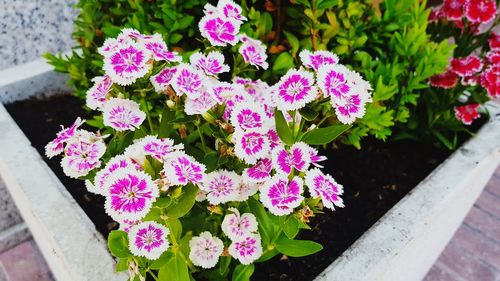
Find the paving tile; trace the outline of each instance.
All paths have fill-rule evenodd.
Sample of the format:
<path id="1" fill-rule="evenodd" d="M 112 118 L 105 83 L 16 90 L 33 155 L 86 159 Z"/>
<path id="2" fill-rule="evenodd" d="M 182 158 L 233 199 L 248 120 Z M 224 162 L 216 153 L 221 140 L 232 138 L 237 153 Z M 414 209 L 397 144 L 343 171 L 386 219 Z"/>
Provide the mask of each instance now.
<path id="1" fill-rule="evenodd" d="M 478 259 L 474 255 L 463 249 L 454 241 L 448 244 L 441 256 L 439 257 L 438 261 L 447 267 L 457 275 L 468 281 L 497 281 L 497 272 L 492 267 Z"/>
<path id="2" fill-rule="evenodd" d="M 472 208 L 466 217 L 464 223 L 476 230 L 480 232 L 491 239 L 500 242 L 500 218 L 494 217 L 488 213 L 478 208 Z"/>
<path id="3" fill-rule="evenodd" d="M 4 274 L 8 281 L 53 281 L 53 279 L 47 265 L 34 242 L 31 240 L 20 244 L 0 254 L 0 270 L 4 269 Z"/>
<path id="4" fill-rule="evenodd" d="M 461 248 L 465 250 L 479 259 L 492 267 L 498 272 L 500 272 L 500 243 L 492 240 L 481 233 L 464 224 L 458 229 L 452 241 L 455 243 Z"/>
<path id="5" fill-rule="evenodd" d="M 451 272 L 445 266 L 440 263 L 436 263 L 431 269 L 423 281 L 464 281 L 463 279 L 458 276 L 455 275 Z"/>
<path id="6" fill-rule="evenodd" d="M 480 196 L 474 205 L 477 209 L 478 208 L 487 213 L 493 217 L 500 219 L 500 198 L 493 194 L 485 191 Z"/>
<path id="7" fill-rule="evenodd" d="M 500 198 L 500 169 L 497 169 L 496 173 L 490 180 L 485 188 L 486 190 L 487 191 L 491 193 Z"/>

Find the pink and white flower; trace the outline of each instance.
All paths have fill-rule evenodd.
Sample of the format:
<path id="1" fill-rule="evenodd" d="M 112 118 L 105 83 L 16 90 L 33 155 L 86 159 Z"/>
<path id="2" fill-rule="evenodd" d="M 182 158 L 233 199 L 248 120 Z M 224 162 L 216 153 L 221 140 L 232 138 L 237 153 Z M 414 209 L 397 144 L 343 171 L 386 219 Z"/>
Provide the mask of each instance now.
<path id="1" fill-rule="evenodd" d="M 177 95 L 181 96 L 184 94 L 191 99 L 195 99 L 199 97 L 203 91 L 200 91 L 203 86 L 207 85 L 207 81 L 206 77 L 203 72 L 194 68 L 194 67 L 188 64 L 182 63 L 177 68 L 177 70 L 172 79 L 171 84 Z"/>
<path id="2" fill-rule="evenodd" d="M 107 214 L 117 221 L 121 221 L 125 219 L 136 220 L 142 219 L 151 209 L 153 204 L 159 196 L 159 188 L 148 174 L 133 168 L 128 168 L 124 169 L 118 169 L 108 176 L 104 186 L 106 194 L 105 209 Z"/>
<path id="3" fill-rule="evenodd" d="M 164 93 L 167 89 L 172 81 L 173 77 L 177 70 L 177 68 L 173 67 L 167 67 L 159 72 L 159 73 L 155 75 L 150 77 L 150 81 L 154 87 L 156 92 L 159 93 Z"/>
<path id="4" fill-rule="evenodd" d="M 293 209 L 299 206 L 304 199 L 302 195 L 303 189 L 303 180 L 296 175 L 290 182 L 288 179 L 288 175 L 282 174 L 276 174 L 262 185 L 260 191 L 260 199 L 263 205 L 273 214 L 278 216 L 287 215 L 293 212 Z"/>
<path id="5" fill-rule="evenodd" d="M 269 65 L 266 61 L 267 59 L 266 46 L 262 44 L 262 42 L 258 40 L 249 37 L 245 35 L 241 35 L 240 40 L 243 44 L 239 47 L 239 52 L 242 56 L 245 62 L 251 65 L 255 66 L 259 66 L 264 69 L 267 69 Z"/>
<path id="6" fill-rule="evenodd" d="M 259 79 L 257 80 L 253 80 L 239 77 L 235 77 L 233 81 L 238 85 L 242 85 L 247 94 L 253 98 L 253 100 L 262 104 L 267 105 L 271 104 L 273 101 L 270 94 L 270 88 L 268 84 Z"/>
<path id="7" fill-rule="evenodd" d="M 311 147 L 306 144 L 302 142 L 297 142 L 287 151 L 283 146 L 273 149 L 272 156 L 273 166 L 275 170 L 283 173 L 287 175 L 291 173 L 293 169 L 303 172 L 307 170 L 311 162 L 310 155 L 310 151 Z"/>
<path id="8" fill-rule="evenodd" d="M 245 169 L 243 173 L 246 180 L 256 183 L 260 183 L 264 182 L 270 178 L 271 176 L 272 164 L 272 160 L 268 158 L 264 158 L 259 161 L 253 166 Z"/>
<path id="9" fill-rule="evenodd" d="M 235 128 L 244 130 L 253 129 L 264 128 L 264 122 L 268 119 L 261 105 L 255 102 L 243 102 L 237 104 L 234 108 L 231 113 L 231 123 Z"/>
<path id="10" fill-rule="evenodd" d="M 258 224 L 255 216 L 251 213 L 245 213 L 241 215 L 238 209 L 232 207 L 227 210 L 233 212 L 224 217 L 221 227 L 224 234 L 234 241 L 238 241 L 242 240 L 258 231 Z"/>
<path id="11" fill-rule="evenodd" d="M 150 69 L 150 65 L 148 62 L 151 57 L 151 52 L 143 47 L 145 46 L 135 43 L 129 43 L 119 47 L 114 51 L 104 57 L 104 64 L 103 68 L 107 76 L 109 76 L 113 82 L 123 86 L 129 85 L 135 82 L 139 78 L 145 76 Z"/>
<path id="12" fill-rule="evenodd" d="M 133 255 L 144 257 L 150 260 L 155 260 L 159 258 L 161 254 L 167 251 L 170 245 L 168 241 L 168 237 L 170 230 L 165 226 L 155 222 L 149 221 L 140 223 L 131 227 L 128 233 L 129 241 L 129 248 Z"/>
<path id="13" fill-rule="evenodd" d="M 352 124 L 356 119 L 364 116 L 365 112 L 365 106 L 366 102 L 360 94 L 349 94 L 337 99 L 332 99 L 332 106 L 335 107 L 335 112 L 338 119 L 341 123 L 346 124 Z"/>
<path id="14" fill-rule="evenodd" d="M 465 4 L 465 14 L 468 20 L 474 23 L 487 23 L 494 19 L 496 15 L 497 11 L 496 0 L 468 0 Z"/>
<path id="15" fill-rule="evenodd" d="M 260 235 L 256 234 L 253 234 L 241 239 L 233 242 L 229 247 L 229 254 L 234 258 L 240 261 L 240 263 L 246 265 L 250 264 L 259 258 L 262 254 L 262 248 Z"/>
<path id="16" fill-rule="evenodd" d="M 237 189 L 241 181 L 240 177 L 236 173 L 232 171 L 220 170 L 209 173 L 206 178 L 201 187 L 207 194 L 207 199 L 211 205 L 217 205 L 223 203 L 236 200 L 238 195 Z"/>
<path id="17" fill-rule="evenodd" d="M 142 223 L 142 221 L 140 220 L 132 220 L 126 219 L 124 220 L 119 222 L 119 230 L 120 230 L 124 231 L 128 233 L 132 227 L 138 224 Z"/>
<path id="18" fill-rule="evenodd" d="M 276 147 L 282 145 L 283 145 L 283 143 L 279 137 L 279 136 L 275 128 L 275 126 L 272 127 L 274 128 L 270 128 L 266 133 L 266 136 L 270 144 L 270 150 L 272 150 Z"/>
<path id="19" fill-rule="evenodd" d="M 335 206 L 340 208 L 344 207 L 343 201 L 341 197 L 339 196 L 343 194 L 343 186 L 337 183 L 329 174 L 324 174 L 317 168 L 307 171 L 305 178 L 305 182 L 307 186 L 312 197 L 316 198 L 321 197 L 324 206 L 332 210 L 335 210 Z"/>
<path id="20" fill-rule="evenodd" d="M 65 174 L 72 178 L 76 178 L 85 176 L 92 170 L 99 167 L 101 164 L 100 158 L 104 155 L 106 148 L 105 144 L 101 137 L 97 137 L 92 133 L 85 131 L 78 130 L 78 136 L 70 139 L 67 143 L 64 149 L 65 156 L 61 159 L 61 165 Z"/>
<path id="21" fill-rule="evenodd" d="M 134 131 L 137 127 L 138 129 L 146 117 L 146 114 L 139 109 L 139 104 L 134 101 L 127 99 L 112 98 L 106 102 L 103 111 L 103 117 L 104 125 L 111 127 L 118 131 L 124 131 L 129 130 Z"/>
<path id="22" fill-rule="evenodd" d="M 232 0 L 219 0 L 217 6 L 217 10 L 227 18 L 233 19 L 239 21 L 245 21 L 246 19 L 242 14 L 242 8 Z"/>
<path id="23" fill-rule="evenodd" d="M 224 121 L 230 119 L 231 113 L 235 105 L 239 103 L 252 101 L 255 100 L 237 85 L 235 85 L 235 89 L 236 91 L 232 93 L 229 97 L 227 97 L 225 101 L 226 105 L 225 110 L 223 117 Z"/>
<path id="24" fill-rule="evenodd" d="M 242 180 L 241 179 L 240 183 L 237 188 L 237 198 L 233 201 L 238 202 L 242 202 L 246 201 L 252 196 L 257 193 L 259 189 L 259 185 L 255 183 L 250 182 L 246 182 Z"/>
<path id="25" fill-rule="evenodd" d="M 86 121 L 78 117 L 75 121 L 69 128 L 65 128 L 61 125 L 61 130 L 56 134 L 56 138 L 50 142 L 45 146 L 45 154 L 49 159 L 57 155 L 61 154 L 64 150 L 64 145 L 67 141 L 75 136 L 79 127 L 83 125 Z"/>
<path id="26" fill-rule="evenodd" d="M 348 82 L 349 74 L 350 70 L 348 70 L 345 66 L 338 64 L 333 65 L 328 65 L 320 67 L 317 73 L 318 86 L 321 90 L 325 96 L 333 97 L 333 99 L 340 98 L 348 94 L 351 87 Z"/>
<path id="27" fill-rule="evenodd" d="M 233 19 L 224 17 L 218 14 L 209 14 L 211 15 L 206 15 L 200 20 L 199 24 L 199 28 L 202 36 L 208 39 L 212 46 L 219 46 L 234 45 L 238 42 L 237 35 L 240 28 L 241 22 Z"/>
<path id="28" fill-rule="evenodd" d="M 478 56 L 472 55 L 467 57 L 461 58 L 453 58 L 450 63 L 450 66 L 451 70 L 461 77 L 471 76 L 476 73 L 480 71 L 482 69 L 483 65 L 480 58 Z"/>
<path id="29" fill-rule="evenodd" d="M 459 21 L 463 18 L 464 14 L 463 7 L 466 3 L 464 3 L 468 0 L 444 0 L 441 10 L 448 20 L 455 20 Z"/>
<path id="30" fill-rule="evenodd" d="M 310 155 L 311 164 L 315 166 L 316 167 L 322 168 L 324 166 L 319 165 L 318 162 L 321 162 L 327 160 L 327 157 L 319 155 L 318 156 L 318 151 L 314 148 L 313 147 L 309 147 L 309 151 Z"/>
<path id="31" fill-rule="evenodd" d="M 312 73 L 306 71 L 291 69 L 280 80 L 273 88 L 275 92 L 275 100 L 278 110 L 287 111 L 299 109 L 303 107 L 308 103 L 315 99 L 317 95 L 317 89 L 314 85 L 314 78 Z"/>
<path id="32" fill-rule="evenodd" d="M 213 95 L 211 91 L 204 86 L 199 90 L 203 93 L 195 99 L 187 98 L 186 97 L 184 110 L 186 114 L 191 115 L 201 114 L 205 113 L 218 103 L 217 102 Z"/>
<path id="33" fill-rule="evenodd" d="M 199 234 L 201 235 L 192 237 L 189 243 L 190 249 L 189 258 L 195 266 L 199 266 L 205 269 L 213 268 L 217 263 L 224 249 L 223 241 L 219 239 L 220 238 L 213 236 L 210 232 L 206 231 L 201 233 Z"/>
<path id="34" fill-rule="evenodd" d="M 175 145 L 173 140 L 169 138 L 161 138 L 159 139 L 155 136 L 149 135 L 139 140 L 138 143 L 143 150 L 145 155 L 151 156 L 161 162 L 168 158 L 169 155 L 175 151 L 181 150 L 185 147 L 181 144 Z"/>
<path id="35" fill-rule="evenodd" d="M 191 55 L 190 60 L 191 64 L 197 68 L 203 71 L 208 75 L 216 76 L 221 73 L 228 72 L 230 69 L 228 65 L 224 64 L 225 59 L 223 54 L 217 51 L 213 51 L 205 55 L 202 53 L 198 52 Z"/>
<path id="36" fill-rule="evenodd" d="M 90 109 L 94 110 L 103 108 L 106 101 L 106 97 L 111 89 L 112 83 L 110 76 L 100 76 L 93 79 L 94 85 L 87 91 L 86 96 L 86 104 Z"/>
<path id="37" fill-rule="evenodd" d="M 145 48 L 153 53 L 153 58 L 157 61 L 178 62 L 182 62 L 182 57 L 178 56 L 176 52 L 172 52 L 168 50 L 168 48 L 166 44 L 163 40 L 160 34 L 155 33 L 146 40 L 144 40 L 144 44 Z"/>
<path id="38" fill-rule="evenodd" d="M 226 99 L 231 98 L 234 94 L 239 92 L 243 92 L 243 89 L 237 85 L 222 81 L 217 81 L 213 86 L 213 91 L 214 97 L 216 100 L 218 104 L 222 104 Z"/>
<path id="39" fill-rule="evenodd" d="M 492 31 L 490 34 L 489 41 L 488 39 L 490 49 L 493 50 L 500 50 L 500 31 Z"/>
<path id="40" fill-rule="evenodd" d="M 299 53 L 300 60 L 301 58 L 302 63 L 305 67 L 315 69 L 313 70 L 318 71 L 321 66 L 330 65 L 335 65 L 340 61 L 337 55 L 331 52 L 322 50 L 312 52 L 308 50 L 304 50 Z"/>
<path id="41" fill-rule="evenodd" d="M 97 194 L 106 195 L 107 191 L 105 189 L 105 183 L 109 176 L 113 174 L 113 172 L 119 169 L 133 168 L 134 166 L 131 160 L 127 157 L 123 155 L 119 155 L 110 159 L 104 168 L 97 172 L 94 181 L 93 189 L 89 191 Z"/>
<path id="42" fill-rule="evenodd" d="M 241 159 L 248 164 L 255 164 L 257 160 L 268 155 L 270 149 L 269 146 L 269 142 L 265 134 L 258 130 L 253 129 L 245 131 L 238 130 L 234 132 L 232 140 L 235 146 L 235 153 L 237 157 Z"/>
<path id="43" fill-rule="evenodd" d="M 481 86 L 486 89 L 489 97 L 493 99 L 499 97 L 500 97 L 500 65 L 496 66 L 492 66 L 482 73 L 481 78 Z"/>
<path id="44" fill-rule="evenodd" d="M 478 110 L 480 108 L 480 104 L 467 104 L 469 105 L 458 106 L 454 107 L 455 115 L 456 118 L 463 123 L 467 125 L 471 125 L 474 120 L 480 117 L 480 114 Z"/>
<path id="45" fill-rule="evenodd" d="M 192 157 L 180 152 L 174 154 L 164 163 L 164 172 L 167 178 L 172 184 L 177 185 L 185 185 L 189 183 L 197 184 L 202 183 L 205 179 L 206 175 L 205 174 L 206 169 L 204 165 L 198 162 Z"/>

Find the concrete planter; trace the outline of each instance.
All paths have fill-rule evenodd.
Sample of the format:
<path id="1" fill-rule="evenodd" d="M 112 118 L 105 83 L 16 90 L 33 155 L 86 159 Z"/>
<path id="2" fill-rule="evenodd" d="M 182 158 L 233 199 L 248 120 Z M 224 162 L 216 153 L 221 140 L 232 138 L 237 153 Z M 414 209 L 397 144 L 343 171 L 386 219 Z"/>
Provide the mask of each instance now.
<path id="1" fill-rule="evenodd" d="M 340 257 L 327 268 L 316 280 L 406 280 L 421 280 L 457 228 L 500 161 L 500 117 L 495 115 L 500 112 L 500 106 L 491 103 L 494 118 L 481 129 L 477 136 L 462 147 L 443 163 L 385 215 Z M 114 273 L 114 261 L 109 253 L 104 239 L 96 230 L 94 225 L 80 208 L 21 131 L 2 105 L 0 105 L 0 172 L 18 207 L 54 274 L 58 280 L 84 280 L 99 281 L 126 280 L 126 275 Z M 35 95 L 48 94 L 65 90 L 65 77 L 55 73 L 42 60 L 0 72 L 0 102 L 5 102 L 23 99 Z"/>

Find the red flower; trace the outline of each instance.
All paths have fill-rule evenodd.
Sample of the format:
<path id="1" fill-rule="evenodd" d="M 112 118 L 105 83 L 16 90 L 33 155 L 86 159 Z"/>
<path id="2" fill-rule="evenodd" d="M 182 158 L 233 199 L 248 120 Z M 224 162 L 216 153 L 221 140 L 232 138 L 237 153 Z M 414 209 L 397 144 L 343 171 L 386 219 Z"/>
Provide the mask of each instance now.
<path id="1" fill-rule="evenodd" d="M 468 0 L 465 6 L 465 13 L 468 20 L 474 23 L 484 23 L 488 22 L 494 18 L 496 13 L 496 2 L 493 0 Z"/>
<path id="2" fill-rule="evenodd" d="M 445 73 L 432 76 L 429 80 L 431 85 L 435 87 L 443 88 L 448 89 L 455 87 L 458 81 L 458 75 L 452 71 L 448 69 Z"/>
<path id="3" fill-rule="evenodd" d="M 451 60 L 451 70 L 461 77 L 470 76 L 481 70 L 483 65 L 480 58 L 476 56 L 472 55 L 467 57 L 461 58 L 455 58 Z"/>
<path id="4" fill-rule="evenodd" d="M 442 11 L 448 20 L 460 20 L 464 15 L 463 7 L 465 4 L 466 0 L 445 0 L 442 7 Z"/>
<path id="5" fill-rule="evenodd" d="M 498 50 L 492 50 L 487 53 L 486 56 L 487 61 L 489 64 L 497 66 L 500 65 L 500 49 L 496 49 Z"/>
<path id="6" fill-rule="evenodd" d="M 465 86 L 475 86 L 479 83 L 480 79 L 480 77 L 478 76 L 465 76 L 467 77 L 463 77 L 461 81 L 461 84 Z"/>
<path id="7" fill-rule="evenodd" d="M 482 73 L 481 78 L 481 83 L 482 87 L 486 89 L 489 96 L 493 99 L 499 97 L 500 97 L 500 67 L 498 64 L 497 66 L 493 66 L 491 67 L 487 70 Z"/>
<path id="8" fill-rule="evenodd" d="M 436 22 L 443 18 L 444 16 L 442 9 L 442 5 L 436 7 L 432 7 L 429 15 L 428 20 L 430 22 Z"/>
<path id="9" fill-rule="evenodd" d="M 478 111 L 478 109 L 480 106 L 480 104 L 471 104 L 467 105 L 459 106 L 454 107 L 455 115 L 456 118 L 464 123 L 464 124 L 469 125 L 473 122 L 472 121 L 480 117 L 480 115 Z"/>
<path id="10" fill-rule="evenodd" d="M 490 49 L 495 50 L 496 50 L 500 49 L 500 33 L 495 32 L 491 32 L 489 40 L 489 43 Z"/>

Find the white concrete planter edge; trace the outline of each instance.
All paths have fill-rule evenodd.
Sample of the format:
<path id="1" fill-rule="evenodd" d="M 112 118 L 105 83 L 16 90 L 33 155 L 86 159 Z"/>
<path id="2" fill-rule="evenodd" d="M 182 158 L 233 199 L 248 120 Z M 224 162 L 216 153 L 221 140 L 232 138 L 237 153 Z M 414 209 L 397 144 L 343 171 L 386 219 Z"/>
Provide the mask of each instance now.
<path id="1" fill-rule="evenodd" d="M 476 199 L 500 161 L 500 116 L 494 116 L 476 136 L 453 154 L 395 206 L 319 276 L 315 280 L 392 280 L 421 280 L 445 246 Z M 3 135 L 0 139 L 0 173 L 55 276 L 59 280 L 87 280 L 92 281 L 111 280 L 126 280 L 126 275 L 114 273 L 114 262 L 101 235 L 96 231 L 95 227 L 33 147 L 0 103 L 0 131 Z M 51 67 L 42 60 L 36 61 L 0 72 L 0 102 L 23 99 L 31 96 L 67 90 L 65 85 L 66 77 L 53 72 Z M 490 110 L 495 114 L 500 113 L 500 105 L 490 104 Z"/>

